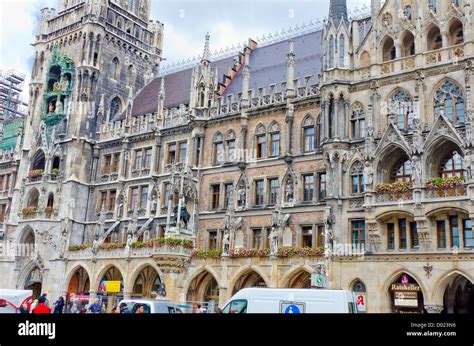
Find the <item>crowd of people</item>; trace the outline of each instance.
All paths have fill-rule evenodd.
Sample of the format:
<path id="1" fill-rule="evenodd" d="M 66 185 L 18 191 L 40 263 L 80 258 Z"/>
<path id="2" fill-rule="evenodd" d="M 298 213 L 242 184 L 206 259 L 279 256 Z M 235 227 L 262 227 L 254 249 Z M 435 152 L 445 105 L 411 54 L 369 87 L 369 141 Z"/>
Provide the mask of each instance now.
<path id="1" fill-rule="evenodd" d="M 107 313 L 106 305 L 101 303 L 97 297 L 92 304 L 79 307 L 77 302 L 70 302 L 68 307 L 65 300 L 62 296 L 57 299 L 51 307 L 51 305 L 47 297 L 47 293 L 43 293 L 37 300 L 30 299 L 20 307 L 20 314 L 61 314 L 67 312 L 74 314 L 81 313 L 89 313 L 96 314 Z M 132 313 L 126 303 L 122 302 L 121 304 L 113 307 L 112 312 L 114 314 L 130 314 Z M 192 313 L 196 313 L 198 314 L 207 312 L 200 306 L 202 305 L 197 303 L 193 305 Z M 135 308 L 135 314 L 144 314 L 145 310 L 143 304 L 137 304 Z M 213 313 L 223 313 L 220 308 L 216 307 Z"/>

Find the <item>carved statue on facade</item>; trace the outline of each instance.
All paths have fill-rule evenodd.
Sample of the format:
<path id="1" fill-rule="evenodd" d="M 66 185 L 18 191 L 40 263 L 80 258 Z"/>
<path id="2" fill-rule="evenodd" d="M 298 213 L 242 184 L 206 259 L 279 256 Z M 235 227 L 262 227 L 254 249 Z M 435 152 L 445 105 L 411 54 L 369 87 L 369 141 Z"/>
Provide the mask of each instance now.
<path id="1" fill-rule="evenodd" d="M 293 178 L 289 175 L 286 181 L 285 188 L 285 203 L 291 204 L 294 200 L 294 185 Z"/>
<path id="2" fill-rule="evenodd" d="M 177 227 L 181 227 L 185 229 L 187 229 L 189 220 L 191 216 L 188 211 L 185 203 L 182 203 L 180 214 L 180 219 L 178 223 L 178 216 L 179 206 L 175 205 L 173 209 L 174 218 L 174 222 L 176 226 Z"/>
<path id="3" fill-rule="evenodd" d="M 283 228 L 289 223 L 290 214 L 283 214 L 281 206 L 281 194 L 280 189 L 277 195 L 277 201 L 274 209 L 272 212 L 272 229 L 270 233 L 268 238 L 270 243 L 271 251 L 271 255 L 275 256 L 277 253 L 280 241 L 282 237 L 283 232 Z"/>
<path id="4" fill-rule="evenodd" d="M 326 206 L 325 209 L 324 221 L 325 229 L 324 240 L 325 246 L 325 250 L 327 254 L 331 254 L 332 252 L 333 238 L 334 240 L 333 226 L 335 223 L 335 216 L 332 210 L 332 206 Z"/>
<path id="5" fill-rule="evenodd" d="M 222 246 L 223 256 L 227 256 L 229 251 L 233 244 L 233 240 L 235 236 L 235 232 L 241 225 L 242 221 L 242 217 L 236 218 L 234 212 L 234 207 L 229 207 L 224 217 L 224 234 Z"/>
<path id="6" fill-rule="evenodd" d="M 373 186 L 373 178 L 374 172 L 371 163 L 368 161 L 365 162 L 364 173 L 364 180 L 366 187 L 367 190 L 371 190 Z"/>
<path id="7" fill-rule="evenodd" d="M 413 178 L 415 186 L 420 186 L 422 183 L 422 172 L 421 163 L 419 157 L 416 155 L 415 154 L 412 158 L 412 166 Z"/>
<path id="8" fill-rule="evenodd" d="M 238 186 L 238 206 L 242 208 L 245 208 L 246 204 L 246 187 L 244 182 L 242 181 L 241 181 Z"/>

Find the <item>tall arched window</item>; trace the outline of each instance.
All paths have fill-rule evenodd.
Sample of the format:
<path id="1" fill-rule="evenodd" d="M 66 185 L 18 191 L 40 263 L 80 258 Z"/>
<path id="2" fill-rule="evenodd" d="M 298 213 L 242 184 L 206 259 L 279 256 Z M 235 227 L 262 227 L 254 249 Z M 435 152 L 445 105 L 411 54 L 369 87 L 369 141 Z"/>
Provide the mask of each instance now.
<path id="1" fill-rule="evenodd" d="M 115 116 L 116 115 L 120 112 L 121 106 L 121 102 L 119 98 L 118 97 L 114 97 L 116 98 L 112 99 L 110 107 L 110 119 L 113 120 Z"/>
<path id="2" fill-rule="evenodd" d="M 406 57 L 411 56 L 415 54 L 415 40 L 413 35 L 410 31 L 406 31 L 403 37 L 401 52 L 402 57 Z"/>
<path id="3" fill-rule="evenodd" d="M 427 50 L 430 51 L 439 49 L 443 47 L 442 36 L 440 30 L 436 25 L 433 25 L 431 29 L 429 30 L 427 38 Z"/>
<path id="4" fill-rule="evenodd" d="M 440 176 L 444 178 L 458 176 L 458 177 L 466 175 L 465 164 L 464 159 L 459 153 L 455 151 L 446 158 L 442 163 L 440 169 Z"/>
<path id="5" fill-rule="evenodd" d="M 328 62 L 329 60 L 328 67 L 329 68 L 333 68 L 334 66 L 334 57 L 335 45 L 335 41 L 334 36 L 331 35 L 329 39 L 329 57 Z"/>
<path id="6" fill-rule="evenodd" d="M 310 152 L 316 149 L 316 130 L 314 118 L 310 115 L 307 115 L 304 119 L 302 124 L 303 140 L 303 151 L 306 152 Z"/>
<path id="7" fill-rule="evenodd" d="M 230 129 L 227 133 L 226 137 L 227 153 L 227 161 L 230 162 L 235 162 L 237 158 L 236 155 L 236 136 L 234 131 Z"/>
<path id="8" fill-rule="evenodd" d="M 224 143 L 222 134 L 219 132 L 217 132 L 214 137 L 213 142 L 213 163 L 215 164 L 219 164 L 223 163 L 224 159 Z"/>
<path id="9" fill-rule="evenodd" d="M 408 94 L 403 91 L 397 91 L 391 98 L 389 102 L 389 110 L 388 117 L 393 116 L 396 124 L 399 129 L 408 129 L 412 127 L 413 121 L 413 100 Z"/>
<path id="10" fill-rule="evenodd" d="M 384 41 L 383 48 L 383 60 L 384 62 L 392 60 L 396 58 L 396 51 L 393 39 L 390 37 L 386 37 Z"/>
<path id="11" fill-rule="evenodd" d="M 365 284 L 362 281 L 358 280 L 353 284 L 352 289 L 354 296 L 355 294 L 358 313 L 365 313 L 366 311 L 366 292 L 367 292 Z"/>
<path id="12" fill-rule="evenodd" d="M 343 34 L 342 33 L 339 37 L 339 67 L 344 67 L 345 65 L 345 38 Z"/>
<path id="13" fill-rule="evenodd" d="M 412 9 L 410 4 L 407 4 L 405 8 L 404 13 L 405 19 L 410 20 L 412 19 Z"/>
<path id="14" fill-rule="evenodd" d="M 464 42 L 464 36 L 463 27 L 462 23 L 458 20 L 456 18 L 451 24 L 448 31 L 449 35 L 449 45 L 455 45 L 460 44 Z"/>
<path id="15" fill-rule="evenodd" d="M 119 62 L 118 58 L 114 58 L 112 61 L 111 65 L 110 76 L 115 79 L 118 79 L 119 75 Z"/>
<path id="16" fill-rule="evenodd" d="M 365 113 L 361 104 L 358 103 L 353 106 L 353 110 L 351 116 L 351 138 L 354 139 L 358 139 L 365 138 Z"/>
<path id="17" fill-rule="evenodd" d="M 269 147 L 270 151 L 269 156 L 272 157 L 278 157 L 280 154 L 280 144 L 281 140 L 280 133 L 280 127 L 278 123 L 274 122 L 270 125 L 269 130 Z"/>
<path id="18" fill-rule="evenodd" d="M 267 153 L 266 132 L 265 125 L 261 124 L 257 127 L 255 134 L 255 142 L 256 154 L 256 158 L 263 158 L 267 157 Z"/>
<path id="19" fill-rule="evenodd" d="M 364 166 L 361 161 L 356 161 L 358 162 L 354 163 L 352 167 L 350 172 L 351 180 L 351 189 L 353 194 L 363 193 L 365 191 L 365 187 L 363 171 L 364 171 Z"/>
<path id="20" fill-rule="evenodd" d="M 394 167 L 391 177 L 392 182 L 410 182 L 412 179 L 412 173 L 411 160 L 404 158 L 400 159 Z"/>
<path id="21" fill-rule="evenodd" d="M 438 116 L 441 114 L 444 114 L 448 120 L 455 124 L 464 123 L 464 117 L 465 111 L 464 102 L 462 94 L 460 87 L 456 85 L 450 81 L 446 81 L 435 93 L 434 107 L 435 115 Z"/>

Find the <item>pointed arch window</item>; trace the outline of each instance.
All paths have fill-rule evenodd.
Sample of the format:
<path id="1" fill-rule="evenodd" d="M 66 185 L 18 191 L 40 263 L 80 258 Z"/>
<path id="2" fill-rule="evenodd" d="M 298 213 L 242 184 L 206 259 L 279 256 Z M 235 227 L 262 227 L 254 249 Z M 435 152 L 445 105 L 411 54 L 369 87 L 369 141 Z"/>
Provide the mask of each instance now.
<path id="1" fill-rule="evenodd" d="M 339 67 L 344 67 L 345 65 L 345 38 L 343 34 L 342 33 L 339 37 Z"/>
<path id="2" fill-rule="evenodd" d="M 219 132 L 214 136 L 213 145 L 213 163 L 216 164 L 222 164 L 224 160 L 224 143 L 222 134 Z"/>
<path id="3" fill-rule="evenodd" d="M 335 40 L 333 35 L 331 35 L 329 39 L 329 55 L 328 64 L 328 68 L 333 68 L 334 66 L 334 56 L 335 44 Z"/>
<path id="4" fill-rule="evenodd" d="M 351 177 L 352 193 L 355 194 L 363 193 L 365 190 L 365 184 L 363 172 L 364 170 L 364 166 L 361 161 L 357 161 L 352 167 L 350 173 Z"/>
<path id="5" fill-rule="evenodd" d="M 234 131 L 230 130 L 227 134 L 226 136 L 227 154 L 227 161 L 230 162 L 235 162 L 237 158 L 236 155 L 236 136 Z"/>
<path id="6" fill-rule="evenodd" d="M 316 146 L 316 129 L 314 119 L 311 115 L 307 115 L 304 119 L 302 124 L 303 136 L 303 146 L 304 152 L 310 152 L 315 150 Z"/>
<path id="7" fill-rule="evenodd" d="M 267 153 L 266 130 L 263 124 L 261 124 L 256 128 L 255 140 L 256 154 L 256 158 L 265 158 L 267 155 Z"/>
<path id="8" fill-rule="evenodd" d="M 110 119 L 112 119 L 113 120 L 116 115 L 120 112 L 121 106 L 121 102 L 119 98 L 117 97 L 116 97 L 111 101 L 110 110 Z"/>
<path id="9" fill-rule="evenodd" d="M 411 20 L 412 18 L 412 9 L 410 4 L 407 4 L 404 11 L 404 15 L 406 20 Z"/>
<path id="10" fill-rule="evenodd" d="M 353 108 L 353 110 L 351 116 L 351 135 L 352 139 L 360 139 L 365 138 L 365 113 L 363 108 L 361 104 L 356 104 Z"/>
<path id="11" fill-rule="evenodd" d="M 442 114 L 455 125 L 459 124 L 464 123 L 465 119 L 465 110 L 464 101 L 460 87 L 456 85 L 450 81 L 446 81 L 435 93 L 434 108 L 435 115 L 438 116 Z"/>
<path id="12" fill-rule="evenodd" d="M 413 100 L 408 94 L 403 91 L 397 91 L 392 97 L 389 102 L 389 112 L 388 116 L 394 116 L 396 126 L 400 129 L 410 129 L 413 124 Z"/>
<path id="13" fill-rule="evenodd" d="M 465 176 L 466 174 L 464 158 L 457 152 L 455 151 L 448 157 L 442 162 L 440 169 L 440 176 L 444 178 Z"/>
<path id="14" fill-rule="evenodd" d="M 118 79 L 119 75 L 119 62 L 118 58 L 115 57 L 112 61 L 110 73 L 111 77 L 115 79 Z"/>
<path id="15" fill-rule="evenodd" d="M 270 125 L 269 132 L 269 141 L 270 157 L 278 157 L 280 154 L 280 144 L 281 140 L 280 133 L 280 127 L 278 123 L 274 122 Z"/>
<path id="16" fill-rule="evenodd" d="M 402 159 L 398 161 L 394 168 L 392 172 L 392 182 L 410 182 L 412 179 L 412 173 L 411 160 L 410 160 L 406 158 L 402 158 Z"/>

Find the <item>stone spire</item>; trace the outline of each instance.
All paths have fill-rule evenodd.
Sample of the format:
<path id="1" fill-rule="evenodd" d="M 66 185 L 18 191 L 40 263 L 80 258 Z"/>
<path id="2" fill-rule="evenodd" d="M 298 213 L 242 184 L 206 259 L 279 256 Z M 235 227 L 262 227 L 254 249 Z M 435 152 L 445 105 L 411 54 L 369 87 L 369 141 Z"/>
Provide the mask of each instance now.
<path id="1" fill-rule="evenodd" d="M 205 41 L 204 50 L 203 54 L 202 61 L 210 61 L 210 50 L 209 46 L 210 36 L 209 32 L 208 32 L 205 37 Z"/>
<path id="2" fill-rule="evenodd" d="M 242 108 L 248 108 L 249 104 L 249 96 L 250 74 L 250 52 L 247 48 L 245 54 L 245 62 L 243 67 L 242 76 Z"/>
<path id="3" fill-rule="evenodd" d="M 342 18 L 347 24 L 348 20 L 347 7 L 346 0 L 330 0 L 330 4 L 329 19 L 333 21 L 335 26 L 338 27 Z"/>
<path id="4" fill-rule="evenodd" d="M 295 93 L 294 94 L 295 89 L 294 82 L 294 71 L 295 61 L 294 46 L 294 42 L 293 40 L 289 40 L 288 52 L 287 57 L 287 82 L 286 86 L 287 90 L 287 96 L 289 97 L 293 97 Z"/>

